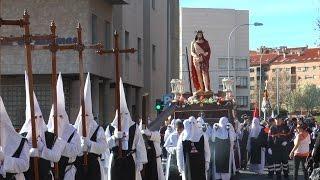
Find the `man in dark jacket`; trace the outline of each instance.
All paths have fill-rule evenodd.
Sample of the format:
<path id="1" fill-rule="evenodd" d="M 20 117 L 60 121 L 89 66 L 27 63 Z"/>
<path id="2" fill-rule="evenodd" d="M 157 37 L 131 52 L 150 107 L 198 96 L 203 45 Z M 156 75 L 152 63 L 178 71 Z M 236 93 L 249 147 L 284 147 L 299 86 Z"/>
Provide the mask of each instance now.
<path id="1" fill-rule="evenodd" d="M 290 131 L 288 126 L 284 123 L 283 118 L 284 117 L 277 117 L 275 121 L 275 125 L 271 127 L 269 134 L 269 142 L 268 140 L 269 147 L 268 151 L 270 155 L 271 154 L 274 161 L 277 179 L 278 180 L 282 179 L 281 178 L 281 170 L 283 170 L 284 177 L 287 179 L 289 176 L 289 169 L 288 160 L 289 156 L 288 152 L 288 143 L 290 139 Z"/>

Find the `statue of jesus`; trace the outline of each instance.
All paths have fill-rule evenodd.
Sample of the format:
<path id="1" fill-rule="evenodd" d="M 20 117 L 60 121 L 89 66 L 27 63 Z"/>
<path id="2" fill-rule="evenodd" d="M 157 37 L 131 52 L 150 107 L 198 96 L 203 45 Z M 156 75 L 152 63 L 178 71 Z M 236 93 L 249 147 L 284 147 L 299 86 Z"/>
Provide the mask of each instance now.
<path id="1" fill-rule="evenodd" d="M 211 91 L 210 86 L 209 67 L 209 63 L 211 52 L 211 50 L 208 41 L 204 38 L 203 31 L 199 30 L 198 30 L 196 35 L 194 41 L 191 42 L 191 71 L 193 84 L 195 89 L 196 89 L 196 93 L 203 92 L 209 92 Z"/>

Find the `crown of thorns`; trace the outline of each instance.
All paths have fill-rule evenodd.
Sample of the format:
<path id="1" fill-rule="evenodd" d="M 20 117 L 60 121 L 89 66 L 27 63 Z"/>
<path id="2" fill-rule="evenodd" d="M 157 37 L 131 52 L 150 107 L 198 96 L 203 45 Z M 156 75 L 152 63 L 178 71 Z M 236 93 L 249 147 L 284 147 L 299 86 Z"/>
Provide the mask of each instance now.
<path id="1" fill-rule="evenodd" d="M 204 31 L 200 30 L 196 30 L 195 32 L 196 34 L 200 33 L 204 33 Z"/>

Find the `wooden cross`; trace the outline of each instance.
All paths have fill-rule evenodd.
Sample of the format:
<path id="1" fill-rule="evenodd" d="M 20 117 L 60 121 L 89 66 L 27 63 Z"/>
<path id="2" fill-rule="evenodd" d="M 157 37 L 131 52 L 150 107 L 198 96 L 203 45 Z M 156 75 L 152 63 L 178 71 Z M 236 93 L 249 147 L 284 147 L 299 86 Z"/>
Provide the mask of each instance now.
<path id="1" fill-rule="evenodd" d="M 50 45 L 42 46 L 35 47 L 35 49 L 48 49 L 54 54 L 53 58 L 57 57 L 56 56 L 56 52 L 59 50 L 61 51 L 70 50 L 77 51 L 79 55 L 79 71 L 80 91 L 80 98 L 81 108 L 82 128 L 82 135 L 83 137 L 87 137 L 86 125 L 86 121 L 85 117 L 86 117 L 85 111 L 84 90 L 84 80 L 83 55 L 83 51 L 86 49 L 94 49 L 98 50 L 102 49 L 102 45 L 100 43 L 91 45 L 84 45 L 82 41 L 82 28 L 79 22 L 77 28 L 77 42 L 74 44 L 68 44 L 60 45 L 56 43 L 56 40 L 52 41 Z M 87 152 L 84 152 L 84 164 L 86 167 L 88 162 L 87 159 Z M 54 22 L 52 23 L 51 24 L 51 28 L 50 28 L 52 33 L 55 33 L 55 26 Z M 55 74 L 55 81 L 53 82 L 56 82 L 56 71 Z M 53 60 L 54 63 L 57 60 Z M 54 35 L 56 38 L 55 34 Z"/>
<path id="2" fill-rule="evenodd" d="M 6 25 L 11 26 L 19 26 L 24 29 L 24 35 L 21 37 L 2 37 L 1 39 L 1 43 L 12 42 L 23 40 L 25 45 L 26 61 L 26 68 L 29 81 L 29 95 L 30 99 L 29 103 L 31 116 L 32 138 L 32 146 L 33 148 L 37 148 L 36 128 L 35 123 L 34 102 L 34 98 L 33 93 L 34 89 L 33 84 L 32 68 L 31 55 L 31 41 L 33 40 L 37 40 L 50 39 L 50 36 L 32 36 L 30 33 L 30 26 L 29 17 L 30 17 L 27 11 L 25 10 L 23 15 L 23 19 L 15 20 L 5 20 L 1 18 L 0 21 L 0 26 Z M 35 180 L 39 180 L 39 170 L 38 157 L 34 157 L 34 176 Z"/>
<path id="3" fill-rule="evenodd" d="M 69 50 L 78 51 L 79 53 L 79 57 L 80 89 L 80 97 L 82 109 L 81 113 L 82 115 L 82 119 L 83 137 L 87 137 L 85 118 L 85 108 L 84 95 L 84 91 L 83 64 L 83 53 L 82 53 L 84 49 L 101 49 L 102 45 L 98 43 L 99 44 L 89 45 L 84 45 L 83 46 L 81 33 L 82 29 L 80 23 L 78 24 L 77 31 L 78 35 L 77 36 L 77 43 L 74 44 L 64 45 L 57 44 L 56 39 L 57 41 L 56 30 L 56 26 L 54 21 L 52 21 L 50 27 L 51 32 L 51 36 L 54 37 L 49 45 L 46 45 L 34 46 L 33 50 L 50 50 L 52 55 L 52 88 L 53 92 L 54 112 L 54 128 L 56 136 L 58 134 L 57 121 L 57 100 L 56 83 L 57 79 L 56 62 L 56 53 L 58 50 L 62 51 Z M 85 156 L 84 161 L 84 165 L 87 165 L 87 152 L 83 155 Z M 58 168 L 55 168 L 55 178 L 59 178 L 58 172 Z M 58 164 L 56 164 L 55 167 L 58 167 Z"/>
<path id="4" fill-rule="evenodd" d="M 74 44 L 68 45 L 60 45 L 56 43 L 57 38 L 56 33 L 56 27 L 54 21 L 52 21 L 50 27 L 51 35 L 31 36 L 29 30 L 25 31 L 25 35 L 21 37 L 1 37 L 0 39 L 1 43 L 5 43 L 19 41 L 23 40 L 26 45 L 27 57 L 27 61 L 29 81 L 29 93 L 33 91 L 32 66 L 31 61 L 31 50 L 50 50 L 52 59 L 52 97 L 54 112 L 54 133 L 57 137 L 58 133 L 57 108 L 57 100 L 56 83 L 57 79 L 56 60 L 56 54 L 58 50 L 74 50 L 79 52 L 79 58 L 80 80 L 80 96 L 82 108 L 82 125 L 84 130 L 83 132 L 83 136 L 86 137 L 85 110 L 83 92 L 83 67 L 82 52 L 85 48 L 88 49 L 101 49 L 103 45 L 99 44 L 85 46 L 82 44 L 81 35 L 81 28 L 80 23 L 77 28 L 78 34 L 78 42 Z M 40 45 L 36 46 L 30 44 L 32 40 L 50 40 L 50 45 Z M 21 26 L 29 25 L 29 15 L 25 10 L 24 18 L 26 15 L 28 21 L 22 20 L 17 20 L 16 24 L 23 25 Z M 59 179 L 59 172 L 58 163 L 55 163 L 55 179 Z M 35 163 L 35 176 L 38 176 L 38 163 Z M 13 20 L 4 20 L 0 19 L 0 23 L 7 22 L 13 24 Z M 32 117 L 34 117 L 34 106 L 30 105 Z M 32 135 L 35 135 L 36 130 L 34 125 L 32 125 L 32 131 Z M 84 165 L 87 165 L 87 153 L 85 153 Z M 28 37 L 26 32 L 29 32 L 29 40 L 24 37 Z M 30 104 L 33 104 L 33 96 L 32 94 L 32 99 Z M 35 142 L 35 146 L 33 145 L 34 149 L 38 146 Z M 37 141 L 32 136 L 33 142 Z M 32 118 L 32 124 L 34 123 L 34 118 Z M 32 90 L 30 90 L 30 86 L 32 86 Z"/>
<path id="5" fill-rule="evenodd" d="M 106 54 L 114 54 L 115 58 L 115 70 L 116 80 L 115 85 L 116 83 L 115 90 L 115 111 L 118 110 L 118 119 L 117 117 L 118 123 L 118 131 L 121 131 L 121 122 L 120 103 L 120 85 L 119 87 L 120 81 L 120 70 L 121 72 L 120 65 L 120 60 L 119 55 L 122 53 L 134 53 L 136 50 L 134 48 L 126 49 L 122 49 L 124 50 L 119 49 L 119 35 L 116 30 L 114 33 L 114 48 L 110 50 L 105 50 L 101 49 L 96 52 L 101 55 Z M 119 149 L 118 153 L 120 158 L 122 157 L 122 145 L 120 141 L 118 150 Z"/>

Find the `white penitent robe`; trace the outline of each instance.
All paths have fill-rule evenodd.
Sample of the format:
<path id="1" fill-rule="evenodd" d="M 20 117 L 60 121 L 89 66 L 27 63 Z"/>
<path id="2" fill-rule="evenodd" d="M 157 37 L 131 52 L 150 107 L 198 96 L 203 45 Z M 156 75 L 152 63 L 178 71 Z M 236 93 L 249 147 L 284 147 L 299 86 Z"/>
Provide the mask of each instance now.
<path id="1" fill-rule="evenodd" d="M 256 173 L 261 174 L 263 173 L 265 164 L 265 147 L 263 147 L 255 142 L 251 142 L 254 141 L 258 141 L 259 143 L 263 143 L 263 137 L 259 137 L 260 133 L 263 133 L 263 128 L 260 124 L 260 120 L 257 118 L 253 118 L 252 123 L 249 130 L 249 136 L 247 144 L 247 149 L 250 155 L 250 161 L 249 170 Z M 255 153 L 261 155 L 260 158 L 260 163 L 255 163 L 253 162 L 257 159 L 253 158 Z M 259 150 L 260 152 L 260 153 L 258 152 Z M 251 146 L 253 145 L 254 147 Z M 251 152 L 254 151 L 256 152 Z"/>
<path id="2" fill-rule="evenodd" d="M 25 179 L 23 173 L 24 172 L 28 170 L 29 166 L 29 148 L 26 142 L 25 143 L 22 150 L 20 155 L 19 158 L 16 158 L 12 157 L 12 156 L 14 152 L 5 152 L 5 156 L 2 165 L 0 165 L 0 178 L 1 176 L 1 175 L 5 177 L 7 173 L 11 173 L 16 174 L 15 176 L 16 180 L 23 180 Z"/>
<path id="3" fill-rule="evenodd" d="M 228 164 L 229 168 L 229 172 L 227 173 L 220 173 L 216 172 L 216 164 L 214 164 L 213 171 L 213 176 L 215 179 L 230 180 L 231 176 L 231 173 L 236 171 L 234 157 L 234 151 L 233 149 L 236 138 L 236 134 L 233 127 L 229 122 L 229 120 L 225 117 L 221 117 L 219 123 L 214 124 L 211 140 L 215 143 L 216 142 L 216 138 L 218 138 L 222 140 L 229 140 L 230 142 L 230 148 L 229 150 L 225 149 L 225 153 L 229 154 L 229 160 Z M 220 158 L 216 156 L 216 149 L 219 148 L 216 144 L 213 151 L 214 157 L 214 159 L 218 158 Z"/>
<path id="4" fill-rule="evenodd" d="M 189 177 L 186 176 L 188 176 L 185 171 L 186 165 L 187 167 L 185 160 L 183 146 L 183 141 L 190 141 L 195 143 L 199 142 L 202 137 L 203 137 L 203 141 L 204 143 L 203 148 L 204 152 L 205 167 L 203 167 L 205 171 L 203 175 L 206 176 L 206 173 L 208 170 L 210 162 L 210 156 L 211 156 L 209 143 L 208 138 L 200 129 L 197 124 L 196 120 L 194 117 L 190 117 L 189 119 L 184 121 L 184 130 L 178 140 L 177 145 L 177 164 L 179 171 L 182 175 L 182 179 L 185 180 Z M 189 164 L 190 167 L 195 167 L 198 165 L 193 164 Z"/>
<path id="5" fill-rule="evenodd" d="M 104 176 L 102 180 L 108 180 L 108 175 L 109 165 L 110 151 L 108 148 L 104 154 L 102 154 L 102 159 L 101 157 L 103 167 L 104 169 Z"/>
<path id="6" fill-rule="evenodd" d="M 169 178 L 180 178 L 180 173 L 179 173 L 176 161 L 176 153 L 177 145 L 179 137 L 179 135 L 177 131 L 176 131 L 169 135 L 169 136 L 167 140 L 164 145 L 169 154 L 166 166 L 166 180 L 169 180 Z"/>
<path id="7" fill-rule="evenodd" d="M 108 148 L 107 145 L 105 134 L 105 133 L 102 127 L 99 127 L 99 129 L 97 133 L 97 137 L 96 142 L 91 141 L 91 147 L 88 152 L 91 153 L 97 154 L 101 154 L 101 155 L 105 153 L 107 148 Z M 94 120 L 93 122 L 95 123 L 91 123 L 92 127 L 91 126 L 90 130 L 91 128 L 90 133 L 88 137 L 91 137 L 98 126 Z M 101 177 L 101 179 L 104 179 L 104 167 L 102 162 L 100 158 L 99 157 L 99 162 Z M 81 154 L 82 156 L 82 153 Z"/>
<path id="8" fill-rule="evenodd" d="M 133 154 L 132 155 L 136 165 L 140 164 L 144 164 L 148 161 L 147 159 L 147 155 L 143 137 L 141 133 L 138 125 L 134 124 L 132 124 L 136 126 L 136 128 L 133 142 L 132 149 L 135 149 L 135 153 Z M 118 142 L 110 133 L 109 126 L 106 131 L 106 137 L 109 150 L 116 146 L 118 146 Z M 108 180 L 112 180 L 111 177 L 111 166 L 113 159 L 113 157 L 114 155 L 112 151 L 109 158 L 108 169 Z M 122 141 L 122 149 L 124 150 L 128 150 L 128 143 L 129 137 L 127 136 L 126 140 Z M 140 180 L 142 179 L 141 176 L 140 171 L 137 170 L 137 167 L 136 169 L 136 180 Z M 116 132 L 117 128 L 113 126 L 115 129 Z M 130 124 L 127 124 L 128 128 L 129 126 L 128 125 Z M 128 129 L 127 128 L 123 128 L 126 129 Z"/>
<path id="9" fill-rule="evenodd" d="M 3 156 L 0 161 L 0 178 L 9 178 L 9 174 L 15 174 L 14 177 L 17 180 L 25 180 L 23 173 L 29 169 L 29 149 L 26 141 L 22 139 L 22 136 L 17 133 L 14 128 L 8 115 L 1 97 L 0 95 L 0 152 Z M 20 154 L 16 151 L 21 148 Z"/>
<path id="10" fill-rule="evenodd" d="M 75 162 L 77 156 L 81 153 L 80 138 L 79 134 L 78 134 L 76 129 L 70 124 L 66 126 L 64 131 L 63 134 L 63 139 L 66 141 L 68 141 L 71 136 L 73 133 L 73 136 L 70 142 L 68 142 L 67 143 L 62 153 L 62 156 L 69 158 L 68 163 L 70 164 L 74 162 Z M 73 165 L 68 165 L 66 168 L 65 173 L 64 180 L 74 180 L 75 178 L 76 171 L 76 167 Z"/>

